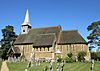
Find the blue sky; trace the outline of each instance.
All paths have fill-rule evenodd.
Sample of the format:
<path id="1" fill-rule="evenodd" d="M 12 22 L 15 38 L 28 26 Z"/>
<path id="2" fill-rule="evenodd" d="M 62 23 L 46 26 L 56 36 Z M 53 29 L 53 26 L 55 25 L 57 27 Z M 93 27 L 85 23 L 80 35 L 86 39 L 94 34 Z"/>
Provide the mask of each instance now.
<path id="1" fill-rule="evenodd" d="M 18 34 L 20 34 L 21 28 L 21 24 L 23 23 L 25 15 L 26 9 L 28 9 L 30 14 L 30 19 L 32 27 L 35 28 L 39 27 L 54 26 L 61 25 L 63 30 L 74 30 L 74 29 L 78 30 L 83 37 L 87 40 L 87 37 L 89 33 L 87 30 L 87 26 L 91 24 L 92 22 L 100 20 L 100 0 L 0 0 L 0 29 L 3 29 L 5 26 L 10 25 L 14 26 L 15 30 L 14 31 Z M 0 30 L 0 39 L 2 38 L 2 34 Z"/>

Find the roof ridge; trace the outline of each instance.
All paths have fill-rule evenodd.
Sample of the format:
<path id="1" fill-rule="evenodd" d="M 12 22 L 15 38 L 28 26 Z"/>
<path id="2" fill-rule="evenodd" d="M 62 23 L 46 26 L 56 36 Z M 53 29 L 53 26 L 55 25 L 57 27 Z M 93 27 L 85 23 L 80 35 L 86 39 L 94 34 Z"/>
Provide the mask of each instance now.
<path id="1" fill-rule="evenodd" d="M 65 32 L 70 31 L 68 32 L 73 31 L 79 31 L 77 30 L 62 30 L 59 32 Z"/>
<path id="2" fill-rule="evenodd" d="M 38 28 L 40 27 L 36 28 L 29 29 L 31 30 L 36 29 L 40 29 L 51 28 L 60 27 L 58 28 L 62 27 L 59 25 L 57 26 L 52 26 L 42 27 Z"/>

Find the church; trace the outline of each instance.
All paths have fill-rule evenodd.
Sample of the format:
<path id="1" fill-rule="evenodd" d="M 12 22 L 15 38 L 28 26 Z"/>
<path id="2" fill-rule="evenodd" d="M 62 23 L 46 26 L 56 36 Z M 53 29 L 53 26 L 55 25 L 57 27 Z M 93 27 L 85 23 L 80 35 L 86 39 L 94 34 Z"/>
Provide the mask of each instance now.
<path id="1" fill-rule="evenodd" d="M 85 51 L 87 54 L 85 58 L 87 60 L 91 59 L 90 58 L 89 48 L 87 43 L 77 30 L 62 30 L 61 26 L 60 25 L 56 26 L 45 27 L 39 28 L 32 28 L 29 17 L 29 13 L 27 9 L 25 19 L 23 23 L 22 22 L 21 32 L 14 43 L 14 47 L 12 48 L 14 55 L 20 56 L 24 55 L 27 60 L 29 60 L 33 58 L 34 59 L 44 59 L 46 60 L 51 59 L 55 60 L 57 56 L 61 56 L 59 57 L 63 58 L 67 57 L 68 52 L 69 53 L 73 53 L 74 57 L 77 57 L 78 53 L 78 52 L 83 51 Z"/>

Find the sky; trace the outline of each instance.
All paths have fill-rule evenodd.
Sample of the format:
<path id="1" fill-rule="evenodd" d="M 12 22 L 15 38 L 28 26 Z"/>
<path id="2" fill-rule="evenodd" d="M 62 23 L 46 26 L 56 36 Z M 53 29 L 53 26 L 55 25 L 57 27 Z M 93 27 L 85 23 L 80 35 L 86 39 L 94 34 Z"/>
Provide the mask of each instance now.
<path id="1" fill-rule="evenodd" d="M 87 29 L 88 26 L 93 22 L 100 20 L 100 0 L 0 0 L 0 39 L 2 39 L 2 35 L 1 28 L 2 30 L 5 26 L 10 25 L 14 26 L 14 32 L 15 30 L 16 34 L 20 34 L 21 30 L 21 24 L 23 23 L 26 11 L 27 8 L 29 11 L 30 17 L 30 21 L 33 28 L 37 28 L 51 26 L 56 26 L 61 25 L 63 31 L 64 30 L 78 30 L 81 35 L 83 36 L 86 41 L 89 41 L 87 40 L 87 36 L 88 36 L 90 32 Z"/>

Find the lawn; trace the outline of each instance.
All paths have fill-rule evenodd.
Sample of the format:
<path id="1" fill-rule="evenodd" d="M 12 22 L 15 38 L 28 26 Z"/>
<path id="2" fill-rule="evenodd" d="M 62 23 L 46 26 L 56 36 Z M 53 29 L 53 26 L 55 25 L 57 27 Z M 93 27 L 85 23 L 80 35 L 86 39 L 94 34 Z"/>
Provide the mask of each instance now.
<path id="1" fill-rule="evenodd" d="M 0 61 L 0 71 L 1 69 L 2 61 Z"/>
<path id="2" fill-rule="evenodd" d="M 64 71 L 92 71 L 90 70 L 91 64 L 88 62 L 84 63 L 78 62 L 74 63 L 66 63 L 64 67 Z M 7 63 L 10 71 L 24 71 L 25 68 L 27 68 L 27 64 L 29 63 L 25 62 L 17 62 L 15 63 Z M 49 63 L 43 63 L 39 66 L 35 66 L 31 67 L 29 71 L 43 71 L 45 66 L 49 66 Z M 95 66 L 94 71 L 100 71 L 100 62 L 95 62 Z M 54 71 L 57 71 L 55 70 L 56 68 L 56 64 L 54 64 Z M 50 71 L 49 69 L 48 71 Z"/>

